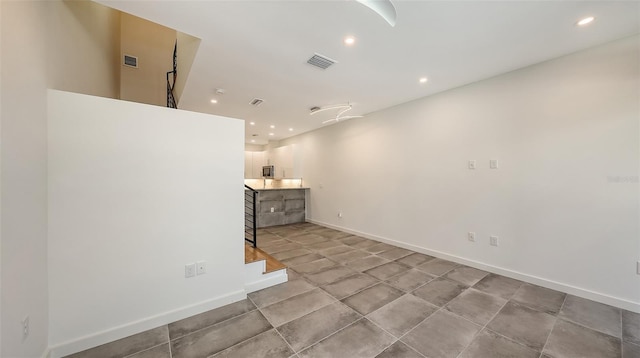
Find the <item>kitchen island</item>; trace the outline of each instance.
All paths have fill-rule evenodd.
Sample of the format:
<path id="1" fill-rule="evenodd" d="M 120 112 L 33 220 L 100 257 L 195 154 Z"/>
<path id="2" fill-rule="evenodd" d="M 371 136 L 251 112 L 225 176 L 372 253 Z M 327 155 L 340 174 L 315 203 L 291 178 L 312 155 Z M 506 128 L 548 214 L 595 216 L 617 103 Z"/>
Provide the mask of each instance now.
<path id="1" fill-rule="evenodd" d="M 254 190 L 258 191 L 256 206 L 257 218 L 257 227 L 260 228 L 288 224 L 305 222 L 306 216 L 306 197 L 310 188 L 302 187 L 293 187 L 289 188 L 265 188 L 261 189 L 255 188 Z"/>

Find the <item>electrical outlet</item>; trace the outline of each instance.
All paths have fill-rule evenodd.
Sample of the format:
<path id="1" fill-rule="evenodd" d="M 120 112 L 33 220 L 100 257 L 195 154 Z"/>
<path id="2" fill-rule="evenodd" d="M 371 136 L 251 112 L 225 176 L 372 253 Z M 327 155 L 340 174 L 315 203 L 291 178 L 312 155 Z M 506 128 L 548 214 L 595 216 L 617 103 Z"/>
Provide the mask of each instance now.
<path id="1" fill-rule="evenodd" d="M 499 238 L 496 236 L 490 236 L 490 245 L 493 246 L 499 246 Z"/>
<path id="2" fill-rule="evenodd" d="M 187 278 L 194 277 L 196 273 L 196 264 L 194 263 L 190 263 L 192 264 L 186 264 L 185 267 L 185 278 Z"/>
<path id="3" fill-rule="evenodd" d="M 475 242 L 475 232 L 468 232 L 468 233 L 467 237 L 469 241 Z"/>
<path id="4" fill-rule="evenodd" d="M 26 316 L 22 321 L 22 337 L 23 341 L 27 339 L 29 335 L 29 328 L 30 330 L 29 323 L 29 316 Z"/>
<path id="5" fill-rule="evenodd" d="M 468 169 L 476 169 L 476 161 L 474 160 L 469 160 L 468 163 Z"/>
<path id="6" fill-rule="evenodd" d="M 337 218 L 342 218 L 343 216 L 343 214 L 340 210 L 337 215 L 339 217 Z"/>
<path id="7" fill-rule="evenodd" d="M 490 160 L 490 169 L 498 169 L 498 161 L 497 159 L 494 159 Z"/>
<path id="8" fill-rule="evenodd" d="M 270 210 L 271 213 L 274 213 L 275 208 L 273 207 L 271 207 Z"/>
<path id="9" fill-rule="evenodd" d="M 201 275 L 206 273 L 206 261 L 199 261 L 197 262 L 196 263 L 196 267 L 197 275 Z"/>

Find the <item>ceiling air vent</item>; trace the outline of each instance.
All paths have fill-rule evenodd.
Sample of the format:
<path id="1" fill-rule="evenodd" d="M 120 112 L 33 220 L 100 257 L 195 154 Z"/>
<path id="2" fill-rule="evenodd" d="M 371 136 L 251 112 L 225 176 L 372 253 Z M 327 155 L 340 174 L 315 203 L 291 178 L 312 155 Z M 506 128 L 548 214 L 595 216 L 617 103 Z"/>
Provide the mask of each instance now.
<path id="1" fill-rule="evenodd" d="M 258 106 L 264 102 L 264 100 L 257 98 L 253 98 L 255 99 L 251 100 L 250 104 L 254 106 Z"/>
<path id="2" fill-rule="evenodd" d="M 334 60 L 322 55 L 316 53 L 306 62 L 314 66 L 318 67 L 322 69 L 325 69 L 338 62 Z"/>
<path id="3" fill-rule="evenodd" d="M 126 66 L 137 68 L 138 66 L 138 58 L 133 56 L 128 55 L 124 55 L 124 60 L 123 64 Z"/>

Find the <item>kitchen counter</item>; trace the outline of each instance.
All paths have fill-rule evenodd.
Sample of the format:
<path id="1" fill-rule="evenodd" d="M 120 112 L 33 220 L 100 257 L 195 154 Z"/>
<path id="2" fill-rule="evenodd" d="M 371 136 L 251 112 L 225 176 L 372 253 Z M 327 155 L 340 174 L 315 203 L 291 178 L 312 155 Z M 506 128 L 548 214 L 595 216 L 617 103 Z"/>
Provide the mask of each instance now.
<path id="1" fill-rule="evenodd" d="M 306 222 L 306 197 L 309 192 L 309 187 L 291 187 L 289 188 L 253 188 L 258 192 L 256 197 L 257 227 L 260 228 L 288 224 Z"/>

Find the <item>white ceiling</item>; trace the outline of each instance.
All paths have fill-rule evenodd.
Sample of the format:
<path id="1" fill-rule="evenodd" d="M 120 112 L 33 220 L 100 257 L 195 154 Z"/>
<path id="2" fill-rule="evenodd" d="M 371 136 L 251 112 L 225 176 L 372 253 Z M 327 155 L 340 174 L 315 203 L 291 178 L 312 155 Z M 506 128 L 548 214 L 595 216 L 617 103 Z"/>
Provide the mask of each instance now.
<path id="1" fill-rule="evenodd" d="M 183 109 L 245 119 L 247 143 L 253 138 L 260 145 L 318 128 L 334 114 L 329 112 L 309 116 L 310 107 L 351 102 L 354 109 L 344 115 L 365 115 L 369 113 L 604 43 L 640 32 L 640 2 L 586 1 L 393 1 L 397 10 L 397 24 L 393 28 L 371 10 L 354 1 L 121 1 L 97 0 L 106 5 L 161 24 L 202 39 L 200 47 L 179 106 Z M 315 52 L 339 61 L 325 71 L 305 63 Z M 575 26 L 577 20 L 590 15 L 597 19 L 587 27 Z M 347 35 L 356 36 L 356 43 L 351 47 L 344 46 L 343 38 Z M 248 102 L 256 97 L 266 100 L 260 107 L 253 107 Z M 220 97 L 215 95 L 215 88 L 224 88 L 227 92 Z M 429 81 L 421 86 L 417 79 L 427 76 Z M 218 98 L 218 104 L 209 103 L 212 98 Z"/>

